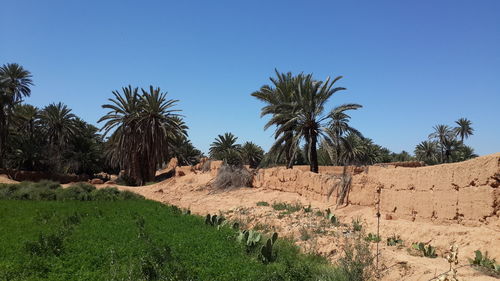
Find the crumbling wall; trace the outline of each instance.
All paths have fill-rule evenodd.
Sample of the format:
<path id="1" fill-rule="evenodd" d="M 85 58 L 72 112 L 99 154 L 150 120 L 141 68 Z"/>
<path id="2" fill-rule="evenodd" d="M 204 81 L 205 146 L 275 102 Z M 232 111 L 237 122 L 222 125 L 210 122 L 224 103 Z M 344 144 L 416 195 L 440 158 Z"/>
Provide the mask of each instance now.
<path id="1" fill-rule="evenodd" d="M 381 188 L 381 210 L 396 217 L 413 220 L 461 221 L 484 221 L 489 218 L 500 216 L 500 153 L 476 158 L 465 162 L 413 168 L 389 166 L 369 166 L 361 173 L 353 173 L 350 193 L 348 197 L 348 204 L 368 206 L 375 206 L 377 198 L 377 189 Z M 298 193 L 309 198 L 335 204 L 337 199 L 340 174 L 337 167 L 330 168 L 337 173 L 330 174 L 315 174 L 307 171 L 303 171 L 302 167 L 292 169 L 278 168 L 262 169 L 257 171 L 253 184 L 257 188 L 264 188 Z"/>

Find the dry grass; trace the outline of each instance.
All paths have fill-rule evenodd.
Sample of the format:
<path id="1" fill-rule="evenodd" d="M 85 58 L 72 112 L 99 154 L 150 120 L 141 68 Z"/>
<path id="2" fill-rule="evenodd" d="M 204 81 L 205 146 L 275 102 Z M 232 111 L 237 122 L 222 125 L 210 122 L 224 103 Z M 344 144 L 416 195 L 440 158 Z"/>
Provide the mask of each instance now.
<path id="1" fill-rule="evenodd" d="M 218 189 L 225 189 L 233 187 L 252 187 L 253 174 L 244 167 L 235 166 L 223 164 L 220 168 L 216 177 L 214 181 L 213 186 Z"/>

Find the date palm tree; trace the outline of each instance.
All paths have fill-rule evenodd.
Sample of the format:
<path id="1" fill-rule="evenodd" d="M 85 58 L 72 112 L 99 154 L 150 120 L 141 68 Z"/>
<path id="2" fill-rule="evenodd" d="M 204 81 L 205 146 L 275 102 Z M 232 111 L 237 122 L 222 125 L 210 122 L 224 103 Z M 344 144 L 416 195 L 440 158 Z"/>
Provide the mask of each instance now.
<path id="1" fill-rule="evenodd" d="M 264 155 L 264 151 L 261 147 L 257 145 L 252 142 L 245 142 L 241 148 L 241 152 L 244 164 L 246 164 L 250 166 L 250 168 L 256 168 L 260 163 L 261 162 Z"/>
<path id="2" fill-rule="evenodd" d="M 320 138 L 324 136 L 324 129 L 332 112 L 325 113 L 325 106 L 330 97 L 337 92 L 346 89 L 342 87 L 335 87 L 335 83 L 343 77 L 339 76 L 331 80 L 328 77 L 325 82 L 314 80 L 311 74 L 298 76 L 297 89 L 293 94 L 293 103 L 288 107 L 291 113 L 291 117 L 283 126 L 285 129 L 289 124 L 294 124 L 294 138 L 304 140 L 307 148 L 306 153 L 309 160 L 311 172 L 318 173 L 319 169 L 317 155 L 317 145 Z"/>
<path id="3" fill-rule="evenodd" d="M 325 130 L 327 137 L 325 143 L 334 149 L 335 149 L 336 155 L 334 165 L 340 165 L 341 148 L 347 146 L 346 141 L 347 143 L 346 135 L 353 134 L 362 137 L 362 134 L 357 130 L 349 125 L 349 121 L 351 117 L 345 111 L 352 110 L 356 110 L 362 107 L 361 105 L 357 104 L 344 104 L 336 107 L 331 111 L 329 124 Z"/>
<path id="4" fill-rule="evenodd" d="M 227 132 L 222 135 L 218 135 L 214 142 L 210 145 L 209 154 L 211 158 L 218 160 L 227 160 L 228 157 L 231 156 L 239 155 L 241 151 L 241 145 L 236 143 L 238 138 L 230 132 Z"/>
<path id="5" fill-rule="evenodd" d="M 472 123 L 471 121 L 465 118 L 461 118 L 455 122 L 458 126 L 454 128 L 454 130 L 457 136 L 459 136 L 462 142 L 463 142 L 464 139 L 469 137 L 469 136 L 473 135 L 474 129 L 471 127 Z"/>
<path id="6" fill-rule="evenodd" d="M 280 158 L 284 155 L 287 168 L 292 168 L 296 153 L 299 149 L 299 144 L 298 140 L 294 135 L 294 131 L 296 123 L 292 122 L 288 122 L 293 114 L 293 109 L 289 107 L 293 102 L 293 94 L 297 89 L 297 78 L 293 76 L 291 72 L 285 73 L 281 73 L 275 69 L 276 78 L 270 76 L 271 85 L 265 85 L 250 95 L 267 104 L 261 109 L 261 117 L 271 115 L 270 120 L 265 124 L 264 129 L 266 130 L 271 127 L 276 126 L 277 129 L 274 134 L 275 141 L 268 154 L 276 156 L 274 161 L 278 162 Z"/>
<path id="7" fill-rule="evenodd" d="M 5 64 L 0 67 L 0 168 L 4 167 L 4 162 L 6 150 L 6 145 L 9 132 L 9 121 L 11 117 L 11 112 L 14 105 L 22 101 L 24 97 L 30 96 L 31 92 L 30 86 L 33 85 L 31 73 L 18 64 L 14 63 L 9 64 Z"/>
<path id="8" fill-rule="evenodd" d="M 415 147 L 415 154 L 418 160 L 423 161 L 428 164 L 433 164 L 437 162 L 438 160 L 438 153 L 439 155 L 438 147 L 437 143 L 434 141 L 423 141 Z"/>
<path id="9" fill-rule="evenodd" d="M 434 126 L 434 132 L 429 135 L 429 139 L 433 139 L 437 142 L 438 146 L 438 148 L 440 151 L 440 162 L 443 163 L 449 156 L 449 151 L 453 146 L 453 141 L 455 137 L 455 134 L 453 130 L 447 125 L 439 124 L 441 125 L 438 125 Z"/>
<path id="10" fill-rule="evenodd" d="M 56 157 L 50 159 L 57 172 L 66 172 L 62 170 L 62 154 L 72 136 L 74 136 L 76 129 L 76 125 L 75 121 L 76 117 L 67 106 L 60 102 L 56 104 L 54 103 L 47 106 L 40 112 L 40 119 L 45 137 L 49 146 L 49 151 Z"/>
<path id="11" fill-rule="evenodd" d="M 131 184 L 142 185 L 150 181 L 154 180 L 155 172 L 159 165 L 166 161 L 171 150 L 174 139 L 182 135 L 187 136 L 187 127 L 178 113 L 180 111 L 174 108 L 178 101 L 165 98 L 168 93 L 161 92 L 160 88 L 149 87 L 148 91 L 141 88 L 142 95 L 139 90 L 130 86 L 122 88 L 122 94 L 118 91 L 113 91 L 114 98 L 107 99 L 111 102 L 102 106 L 110 111 L 97 122 L 105 122 L 101 130 L 107 135 L 113 131 L 109 139 L 109 147 L 108 156 L 112 164 L 125 170 L 126 176 L 131 180 Z"/>

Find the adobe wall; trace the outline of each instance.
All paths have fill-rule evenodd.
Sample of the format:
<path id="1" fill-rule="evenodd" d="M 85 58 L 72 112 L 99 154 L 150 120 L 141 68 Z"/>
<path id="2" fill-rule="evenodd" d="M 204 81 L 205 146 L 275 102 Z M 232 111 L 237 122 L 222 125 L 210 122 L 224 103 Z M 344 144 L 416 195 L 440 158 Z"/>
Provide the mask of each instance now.
<path id="1" fill-rule="evenodd" d="M 385 213 L 390 213 L 396 217 L 414 220 L 460 221 L 483 221 L 489 217 L 499 217 L 500 211 L 500 152 L 459 163 L 414 168 L 387 166 L 370 166 L 365 168 L 363 172 L 353 174 L 351 189 L 348 199 L 349 204 L 368 206 L 375 206 L 377 196 L 376 189 L 381 187 L 381 210 Z M 255 188 L 265 188 L 298 193 L 309 198 L 335 204 L 337 199 L 338 188 L 336 184 L 340 181 L 338 167 L 331 167 L 330 171 L 317 174 L 306 171 L 301 167 L 294 169 L 286 169 L 282 167 L 258 170 L 253 183 Z"/>

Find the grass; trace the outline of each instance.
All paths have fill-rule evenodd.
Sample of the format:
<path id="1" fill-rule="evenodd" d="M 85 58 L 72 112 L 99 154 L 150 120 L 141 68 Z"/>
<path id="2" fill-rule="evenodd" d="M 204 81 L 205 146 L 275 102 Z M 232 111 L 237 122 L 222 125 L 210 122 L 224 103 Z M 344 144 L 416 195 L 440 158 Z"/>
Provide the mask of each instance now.
<path id="1" fill-rule="evenodd" d="M 0 280 L 168 280 L 317 280 L 326 276 L 330 280 L 345 280 L 342 271 L 330 266 L 325 259 L 300 253 L 298 248 L 287 239 L 278 239 L 276 246 L 278 254 L 277 261 L 266 265 L 262 263 L 257 252 L 247 254 L 244 246 L 236 241 L 236 232 L 228 226 L 219 229 L 205 224 L 202 217 L 184 214 L 178 208 L 123 194 L 114 190 L 98 191 L 87 186 L 74 187 L 72 191 L 61 191 L 57 185 L 47 189 L 54 190 L 55 197 L 50 195 L 51 200 L 32 200 L 39 197 L 39 189 L 45 189 L 46 185 L 25 184 L 24 188 L 31 188 L 31 192 L 22 192 L 24 200 L 0 200 Z M 3 185 L 0 190 L 5 197 L 15 194 L 22 188 Z"/>
<path id="2" fill-rule="evenodd" d="M 274 210 L 279 211 L 284 211 L 283 214 L 290 214 L 301 210 L 302 209 L 302 205 L 298 204 L 300 203 L 292 204 L 287 204 L 289 203 L 282 202 L 276 203 L 275 201 L 272 206 Z"/>
<path id="3" fill-rule="evenodd" d="M 255 204 L 258 206 L 269 206 L 269 203 L 264 201 L 260 201 Z"/>

